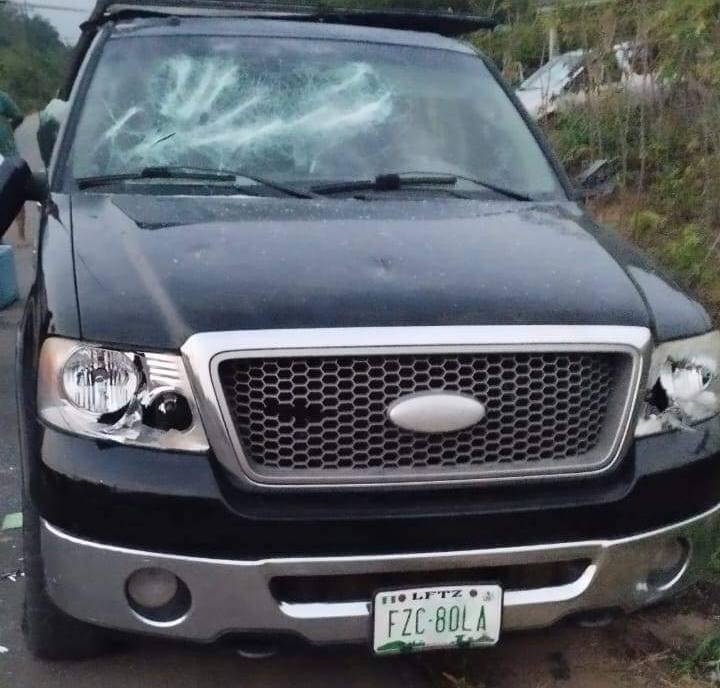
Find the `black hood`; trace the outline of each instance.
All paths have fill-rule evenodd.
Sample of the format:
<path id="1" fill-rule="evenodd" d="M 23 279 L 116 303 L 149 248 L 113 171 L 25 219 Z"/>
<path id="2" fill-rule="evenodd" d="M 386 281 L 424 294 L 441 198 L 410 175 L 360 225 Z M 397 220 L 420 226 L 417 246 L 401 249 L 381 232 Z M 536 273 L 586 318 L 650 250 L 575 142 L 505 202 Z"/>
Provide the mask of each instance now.
<path id="1" fill-rule="evenodd" d="M 73 226 L 79 310 L 83 337 L 91 341 L 176 350 L 194 333 L 212 331 L 336 327 L 531 324 L 594 324 L 654 326 L 661 337 L 667 335 L 646 303 L 654 297 L 639 283 L 654 279 L 666 295 L 673 295 L 671 327 L 685 329 L 677 337 L 708 330 L 707 315 L 674 286 L 652 272 L 642 256 L 596 226 L 572 204 L 546 205 L 451 200 L 405 201 L 321 201 L 188 197 L 110 196 L 84 193 L 73 197 Z"/>

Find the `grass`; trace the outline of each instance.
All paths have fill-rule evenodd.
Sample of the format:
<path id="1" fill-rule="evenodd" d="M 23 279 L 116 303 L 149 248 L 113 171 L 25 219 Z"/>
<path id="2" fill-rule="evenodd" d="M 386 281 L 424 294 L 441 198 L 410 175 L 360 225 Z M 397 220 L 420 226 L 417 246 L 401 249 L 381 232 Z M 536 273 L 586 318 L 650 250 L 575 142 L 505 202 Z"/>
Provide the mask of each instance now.
<path id="1" fill-rule="evenodd" d="M 708 680 L 714 685 L 720 684 L 720 631 L 704 639 L 697 648 L 686 656 L 677 658 L 674 663 L 674 668 L 679 675 L 688 675 L 694 678 Z"/>

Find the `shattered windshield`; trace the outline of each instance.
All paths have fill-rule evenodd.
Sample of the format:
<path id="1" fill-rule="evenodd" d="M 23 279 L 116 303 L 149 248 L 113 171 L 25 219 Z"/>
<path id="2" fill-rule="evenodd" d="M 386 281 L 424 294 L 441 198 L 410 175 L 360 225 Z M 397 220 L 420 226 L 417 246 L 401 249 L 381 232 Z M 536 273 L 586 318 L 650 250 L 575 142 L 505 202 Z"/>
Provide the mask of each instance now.
<path id="1" fill-rule="evenodd" d="M 560 194 L 560 186 L 545 156 L 515 108 L 481 60 L 471 55 L 442 50 L 331 40 L 279 39 L 227 36 L 162 36 L 115 37 L 108 43 L 91 82 L 75 135 L 71 158 L 72 176 L 82 178 L 133 173 L 149 166 L 181 166 L 235 171 L 306 186 L 321 182 L 370 178 L 387 172 L 416 171 L 451 173 L 484 180 L 538 198 Z"/>

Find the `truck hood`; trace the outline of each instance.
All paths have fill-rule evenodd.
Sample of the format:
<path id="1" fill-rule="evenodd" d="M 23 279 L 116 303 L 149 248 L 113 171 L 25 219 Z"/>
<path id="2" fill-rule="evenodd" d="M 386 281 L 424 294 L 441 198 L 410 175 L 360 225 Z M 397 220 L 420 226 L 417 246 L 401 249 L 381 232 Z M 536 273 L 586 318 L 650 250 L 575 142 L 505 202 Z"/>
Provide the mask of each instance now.
<path id="1" fill-rule="evenodd" d="M 337 327 L 540 324 L 595 324 L 653 326 L 653 319 L 636 277 L 630 277 L 628 260 L 636 267 L 640 259 L 613 236 L 604 236 L 574 204 L 527 204 L 452 200 L 404 201 L 317 201 L 233 198 L 122 196 L 83 193 L 73 197 L 73 230 L 79 314 L 84 339 L 140 347 L 177 350 L 193 333 L 213 331 Z M 699 306 L 692 310 L 693 325 L 702 329 Z M 675 306 L 687 314 L 688 298 L 680 295 Z M 658 277 L 663 290 L 680 293 Z"/>

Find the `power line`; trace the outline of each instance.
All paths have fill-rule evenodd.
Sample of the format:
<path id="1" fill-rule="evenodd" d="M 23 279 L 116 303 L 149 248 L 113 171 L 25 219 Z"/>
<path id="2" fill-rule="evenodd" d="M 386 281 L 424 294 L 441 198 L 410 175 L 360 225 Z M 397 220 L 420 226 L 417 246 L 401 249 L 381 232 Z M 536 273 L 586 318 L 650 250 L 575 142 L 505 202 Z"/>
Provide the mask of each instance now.
<path id="1" fill-rule="evenodd" d="M 47 4 L 32 2 L 17 2 L 13 0 L 9 2 L 4 3 L 0 0 L 0 4 L 14 5 L 20 7 L 30 8 L 34 9 L 53 10 L 78 13 L 85 15 L 89 15 L 89 9 L 83 9 L 75 7 Z"/>

